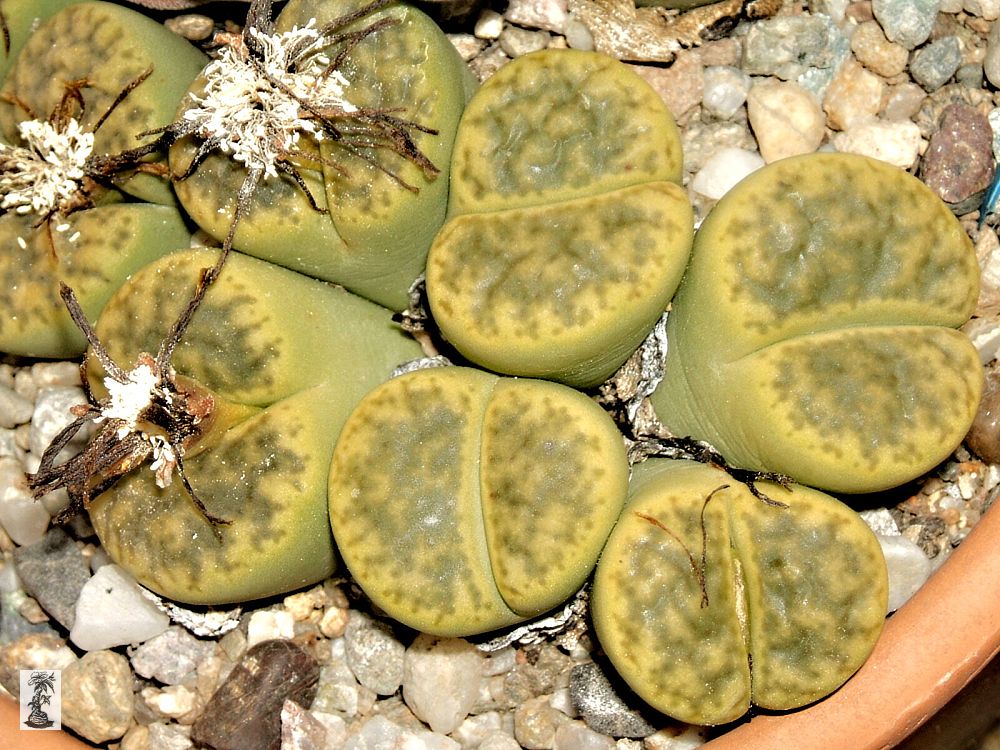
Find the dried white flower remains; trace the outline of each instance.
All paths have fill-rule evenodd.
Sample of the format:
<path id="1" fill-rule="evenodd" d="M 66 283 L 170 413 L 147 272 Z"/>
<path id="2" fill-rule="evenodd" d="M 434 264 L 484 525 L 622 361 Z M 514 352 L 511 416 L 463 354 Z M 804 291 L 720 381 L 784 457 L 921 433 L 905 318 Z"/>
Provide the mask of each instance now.
<path id="1" fill-rule="evenodd" d="M 27 120 L 19 124 L 19 134 L 27 146 L 12 146 L 0 143 L 0 209 L 14 211 L 19 214 L 35 213 L 44 219 L 55 213 L 68 213 L 78 202 L 81 191 L 81 183 L 87 173 L 85 167 L 94 147 L 94 133 L 84 131 L 76 119 L 70 118 L 61 130 L 47 121 Z M 68 229 L 69 225 L 62 221 L 55 228 L 60 231 Z"/>
<path id="2" fill-rule="evenodd" d="M 224 47 L 219 58 L 204 70 L 206 81 L 203 95 L 193 97 L 198 106 L 187 109 L 182 118 L 193 125 L 196 134 L 251 170 L 260 172 L 264 178 L 278 177 L 278 164 L 286 155 L 295 151 L 302 133 L 307 133 L 319 141 L 328 135 L 315 113 L 328 117 L 356 112 L 357 108 L 344 95 L 350 83 L 340 72 L 331 68 L 331 59 L 322 50 L 330 43 L 315 26 L 315 19 L 311 19 L 304 27 L 281 33 L 268 34 L 252 27 L 247 29 L 249 38 Z M 249 45 L 253 46 L 258 54 L 251 54 Z"/>

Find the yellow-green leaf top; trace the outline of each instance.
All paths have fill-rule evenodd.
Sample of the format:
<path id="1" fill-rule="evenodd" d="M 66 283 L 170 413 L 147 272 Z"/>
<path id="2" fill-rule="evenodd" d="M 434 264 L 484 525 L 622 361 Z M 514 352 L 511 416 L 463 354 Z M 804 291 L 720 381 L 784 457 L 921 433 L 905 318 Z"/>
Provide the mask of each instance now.
<path id="1" fill-rule="evenodd" d="M 917 179 L 889 165 L 860 156 L 827 154 L 791 158 L 768 166 L 743 181 L 720 201 L 697 232 L 689 268 L 674 300 L 668 326 L 667 376 L 651 398 L 661 420 L 676 434 L 690 434 L 710 442 L 736 465 L 784 472 L 805 483 L 837 491 L 869 492 L 897 485 L 923 473 L 947 456 L 966 434 L 978 404 L 983 374 L 974 348 L 956 328 L 969 318 L 978 294 L 978 268 L 971 243 L 946 206 Z"/>
<path id="2" fill-rule="evenodd" d="M 284 592 L 329 576 L 335 562 L 327 512 L 326 490 L 330 459 L 341 426 L 365 393 L 386 378 L 398 363 L 421 356 L 419 346 L 392 325 L 390 312 L 340 289 L 234 252 L 194 318 L 173 358 L 177 372 L 207 392 L 215 404 L 203 432 L 185 457 L 185 470 L 196 492 L 211 513 L 232 522 L 218 529 L 221 543 L 176 478 L 167 489 L 158 488 L 148 467 L 139 467 L 91 504 L 91 520 L 109 554 L 153 590 L 179 601 L 208 604 L 244 601 Z M 160 341 L 191 296 L 199 271 L 215 263 L 216 251 L 179 251 L 140 271 L 108 304 L 97 330 L 116 362 L 130 368 L 140 351 L 156 352 Z"/>
<path id="3" fill-rule="evenodd" d="M 415 8 L 394 3 L 355 22 L 347 31 L 357 31 L 371 23 L 390 19 L 394 22 L 370 35 L 353 47 L 340 68 L 349 82 L 344 94 L 350 103 L 361 109 L 389 109 L 393 115 L 437 131 L 433 134 L 412 130 L 413 142 L 441 172 L 432 178 L 386 147 L 367 147 L 370 137 L 356 125 L 344 125 L 344 142 L 329 140 L 320 143 L 323 163 L 299 159 L 294 163 L 319 210 L 313 208 L 301 187 L 288 175 L 263 181 L 235 236 L 234 246 L 249 254 L 313 276 L 344 285 L 357 294 L 396 310 L 408 305 L 407 289 L 423 270 L 429 245 L 445 218 L 452 144 L 468 92 L 468 72 L 451 43 L 432 20 Z M 238 191 L 247 174 L 242 165 L 215 150 L 190 177 L 174 185 L 182 203 L 198 225 L 220 240 L 230 231 Z M 317 28 L 362 6 L 360 0 L 291 0 L 276 21 L 276 32 L 284 32 L 315 19 Z M 200 141 L 187 137 L 171 148 L 170 160 L 175 173 L 184 173 L 196 154 Z M 305 134 L 299 142 L 304 151 L 315 154 L 317 145 Z M 388 173 L 395 175 L 416 190 L 408 190 Z M 199 79 L 191 89 L 198 92 L 204 84 Z"/>
<path id="4" fill-rule="evenodd" d="M 0 350 L 8 353 L 36 357 L 69 357 L 79 355 L 87 347 L 83 335 L 72 321 L 59 295 L 60 281 L 72 287 L 89 319 L 95 319 L 109 298 L 131 274 L 155 259 L 189 243 L 190 232 L 179 212 L 172 207 L 149 204 L 113 204 L 74 213 L 63 221 L 69 226 L 60 232 L 43 225 L 36 228 L 37 216 L 8 213 L 0 217 L 0 308 L 6 312 L 0 318 Z"/>
<path id="5" fill-rule="evenodd" d="M 73 4 L 79 0 L 3 0 L 2 9 L 10 44 L 0 48 L 0 81 L 3 80 L 25 42 L 39 24 L 68 5 Z"/>
<path id="6" fill-rule="evenodd" d="M 808 704 L 835 690 L 861 666 L 873 647 L 883 624 L 887 601 L 886 568 L 877 539 L 853 511 L 824 493 L 798 486 L 788 490 L 766 482 L 758 487 L 787 508 L 767 505 L 721 471 L 701 464 L 652 458 L 635 467 L 626 507 L 598 562 L 592 597 L 592 615 L 599 640 L 615 667 L 634 691 L 654 708 L 680 720 L 698 724 L 722 724 L 739 718 L 753 705 L 783 711 Z"/>
<path id="7" fill-rule="evenodd" d="M 545 612 L 571 597 L 588 575 L 626 496 L 627 468 L 623 443 L 610 418 L 591 400 L 571 389 L 540 381 L 505 379 L 467 368 L 435 368 L 397 377 L 370 393 L 348 420 L 338 442 L 330 474 L 330 518 L 339 551 L 355 579 L 378 606 L 408 626 L 437 635 L 467 635 L 496 629 Z"/>
<path id="8" fill-rule="evenodd" d="M 449 221 L 436 238 L 428 258 L 427 289 L 432 312 L 445 337 L 471 362 L 501 373 L 550 379 L 577 386 L 598 385 L 615 371 L 651 329 L 677 287 L 691 247 L 694 214 L 679 183 L 681 161 L 679 137 L 673 119 L 658 95 L 626 66 L 601 54 L 553 49 L 518 58 L 489 79 L 471 100 L 460 125 L 454 156 Z"/>
<path id="9" fill-rule="evenodd" d="M 84 2 L 73 4 L 50 17 L 27 39 L 3 84 L 4 97 L 14 97 L 32 110 L 31 116 L 9 100 L 0 107 L 0 131 L 7 142 L 18 145 L 17 122 L 27 119 L 46 120 L 65 95 L 67 83 L 84 81 L 88 83 L 80 92 L 86 108 L 77 118 L 84 130 L 91 132 L 123 90 L 139 76 L 151 70 L 149 78 L 132 90 L 95 133 L 94 154 L 115 154 L 142 144 L 138 134 L 171 124 L 182 96 L 205 64 L 206 56 L 185 40 L 153 20 L 133 10 L 105 2 Z M 160 203 L 175 203 L 169 181 L 146 174 L 131 174 L 115 181 L 120 188 L 141 198 Z"/>

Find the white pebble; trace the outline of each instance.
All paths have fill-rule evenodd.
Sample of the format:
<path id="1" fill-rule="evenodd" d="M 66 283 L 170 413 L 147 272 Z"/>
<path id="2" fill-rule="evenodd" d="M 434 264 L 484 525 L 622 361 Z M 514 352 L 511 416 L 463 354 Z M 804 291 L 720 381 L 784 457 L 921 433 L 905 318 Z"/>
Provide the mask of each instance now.
<path id="1" fill-rule="evenodd" d="M 762 158 L 768 163 L 790 156 L 815 152 L 821 143 L 825 134 L 825 116 L 815 96 L 796 83 L 767 80 L 754 84 L 749 93 L 747 102 L 749 122 L 756 138 Z"/>
<path id="2" fill-rule="evenodd" d="M 291 639 L 294 635 L 294 627 L 295 621 L 293 616 L 290 612 L 283 610 L 262 610 L 252 613 L 248 625 L 247 646 L 251 647 L 263 641 L 275 639 Z"/>
<path id="3" fill-rule="evenodd" d="M 748 175 L 764 166 L 764 159 L 757 153 L 734 147 L 724 147 L 712 154 L 691 180 L 690 187 L 696 192 L 709 198 L 717 200 Z"/>
<path id="4" fill-rule="evenodd" d="M 34 408 L 33 402 L 10 388 L 0 385 L 0 428 L 11 429 L 19 425 L 30 422 Z"/>
<path id="5" fill-rule="evenodd" d="M 72 406 L 87 403 L 82 388 L 62 386 L 40 390 L 36 398 L 31 423 L 30 450 L 37 455 L 41 455 L 60 431 L 77 418 L 69 411 Z M 80 438 L 79 433 L 76 439 Z"/>
<path id="6" fill-rule="evenodd" d="M 44 536 L 49 524 L 49 513 L 41 503 L 33 499 L 28 489 L 23 466 L 17 459 L 3 455 L 0 459 L 0 525 L 16 544 L 24 546 L 40 541 Z"/>
<path id="7" fill-rule="evenodd" d="M 565 26 L 568 5 L 567 0 L 509 0 L 504 15 L 509 22 L 526 28 L 541 29 L 558 33 L 563 33 Z"/>
<path id="8" fill-rule="evenodd" d="M 462 639 L 436 637 L 421 633 L 407 650 L 404 657 L 403 698 L 415 715 L 437 732 L 447 734 L 455 730 L 470 713 L 478 698 L 482 672 L 483 657 L 473 645 Z"/>
<path id="9" fill-rule="evenodd" d="M 461 744 L 462 748 L 478 748 L 487 735 L 503 730 L 503 720 L 498 711 L 490 711 L 485 713 L 470 716 L 463 721 L 459 727 L 449 735 Z"/>
<path id="10" fill-rule="evenodd" d="M 747 74 L 737 68 L 729 66 L 709 66 L 704 69 L 704 85 L 702 101 L 702 105 L 708 114 L 723 120 L 731 118 L 743 105 L 746 101 L 751 84 L 751 79 Z"/>
<path id="11" fill-rule="evenodd" d="M 163 717 L 177 719 L 193 711 L 198 705 L 198 697 L 196 692 L 182 685 L 172 685 L 162 688 L 148 687 L 141 690 L 141 697 L 148 706 Z"/>
<path id="12" fill-rule="evenodd" d="M 478 750 L 521 750 L 521 747 L 513 736 L 502 731 L 496 731 L 487 736 L 478 747 Z"/>
<path id="13" fill-rule="evenodd" d="M 38 388 L 33 379 L 29 370 L 25 369 L 21 369 L 16 372 L 14 376 L 14 387 L 15 391 L 32 402 L 34 402 L 38 392 Z"/>
<path id="14" fill-rule="evenodd" d="M 57 386 L 81 386 L 80 366 L 73 362 L 61 361 L 59 362 L 40 362 L 31 366 L 31 377 L 39 389 Z"/>
<path id="15" fill-rule="evenodd" d="M 165 631 L 169 625 L 169 617 L 160 611 L 145 597 L 136 581 L 118 565 L 111 564 L 101 567 L 84 586 L 76 605 L 76 619 L 69 638 L 79 647 L 88 651 L 112 648 L 116 646 L 143 642 Z"/>
<path id="16" fill-rule="evenodd" d="M 893 612 L 904 604 L 923 584 L 931 574 L 933 567 L 932 563 L 916 543 L 904 536 L 877 535 L 883 551 L 888 571 L 889 591 L 887 612 Z"/>
<path id="17" fill-rule="evenodd" d="M 594 39 L 589 27 L 574 14 L 570 13 L 567 17 L 565 25 L 565 38 L 569 47 L 577 50 L 590 51 L 594 51 Z"/>
<path id="18" fill-rule="evenodd" d="M 503 30 L 504 24 L 503 18 L 498 12 L 488 9 L 484 9 L 481 13 L 476 22 L 474 28 L 474 35 L 479 38 L 493 40 L 498 39 Z"/>
<path id="19" fill-rule="evenodd" d="M 900 534 L 898 525 L 888 509 L 884 507 L 859 512 L 860 518 L 877 534 L 889 536 L 896 536 Z"/>
<path id="20" fill-rule="evenodd" d="M 833 136 L 833 145 L 839 152 L 860 154 L 874 158 L 904 169 L 911 167 L 918 157 L 924 144 L 918 126 L 912 121 L 877 121 L 859 124 Z"/>
<path id="21" fill-rule="evenodd" d="M 662 729 L 644 739 L 644 746 L 646 750 L 695 750 L 706 743 L 705 730 L 699 727 L 691 726 L 685 727 L 681 725 Z"/>
<path id="22" fill-rule="evenodd" d="M 613 738 L 598 733 L 588 727 L 581 721 L 572 721 L 561 724 L 556 731 L 552 750 L 615 750 L 616 744 Z"/>

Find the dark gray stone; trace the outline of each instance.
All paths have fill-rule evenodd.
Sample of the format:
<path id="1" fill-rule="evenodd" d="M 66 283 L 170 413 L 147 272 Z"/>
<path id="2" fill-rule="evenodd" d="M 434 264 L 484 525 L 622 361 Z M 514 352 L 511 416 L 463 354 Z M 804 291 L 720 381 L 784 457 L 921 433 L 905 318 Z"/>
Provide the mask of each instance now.
<path id="1" fill-rule="evenodd" d="M 657 732 L 657 727 L 645 718 L 638 708 L 645 705 L 625 688 L 615 689 L 599 665 L 591 661 L 574 667 L 570 674 L 570 693 L 574 706 L 587 725 L 596 732 L 614 737 L 642 738 Z"/>
<path id="2" fill-rule="evenodd" d="M 75 607 L 81 591 L 90 577 L 90 571 L 86 560 L 72 538 L 59 527 L 51 527 L 41 541 L 31 545 L 17 548 L 14 552 L 16 572 L 24 588 L 53 619 L 68 630 L 72 628 L 75 621 Z"/>

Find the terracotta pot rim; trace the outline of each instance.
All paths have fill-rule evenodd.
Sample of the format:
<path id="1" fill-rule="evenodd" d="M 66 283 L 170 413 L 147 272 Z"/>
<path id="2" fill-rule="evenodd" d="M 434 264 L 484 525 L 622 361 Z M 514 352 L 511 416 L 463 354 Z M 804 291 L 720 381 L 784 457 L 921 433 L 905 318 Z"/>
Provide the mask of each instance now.
<path id="1" fill-rule="evenodd" d="M 800 711 L 779 715 L 759 715 L 705 745 L 705 750 L 757 750 L 794 747 L 798 750 L 886 750 L 899 744 L 938 711 L 1000 652 L 1000 554 L 1000 508 L 991 507 L 950 557 L 900 610 L 890 616 L 870 658 L 838 692 Z"/>

